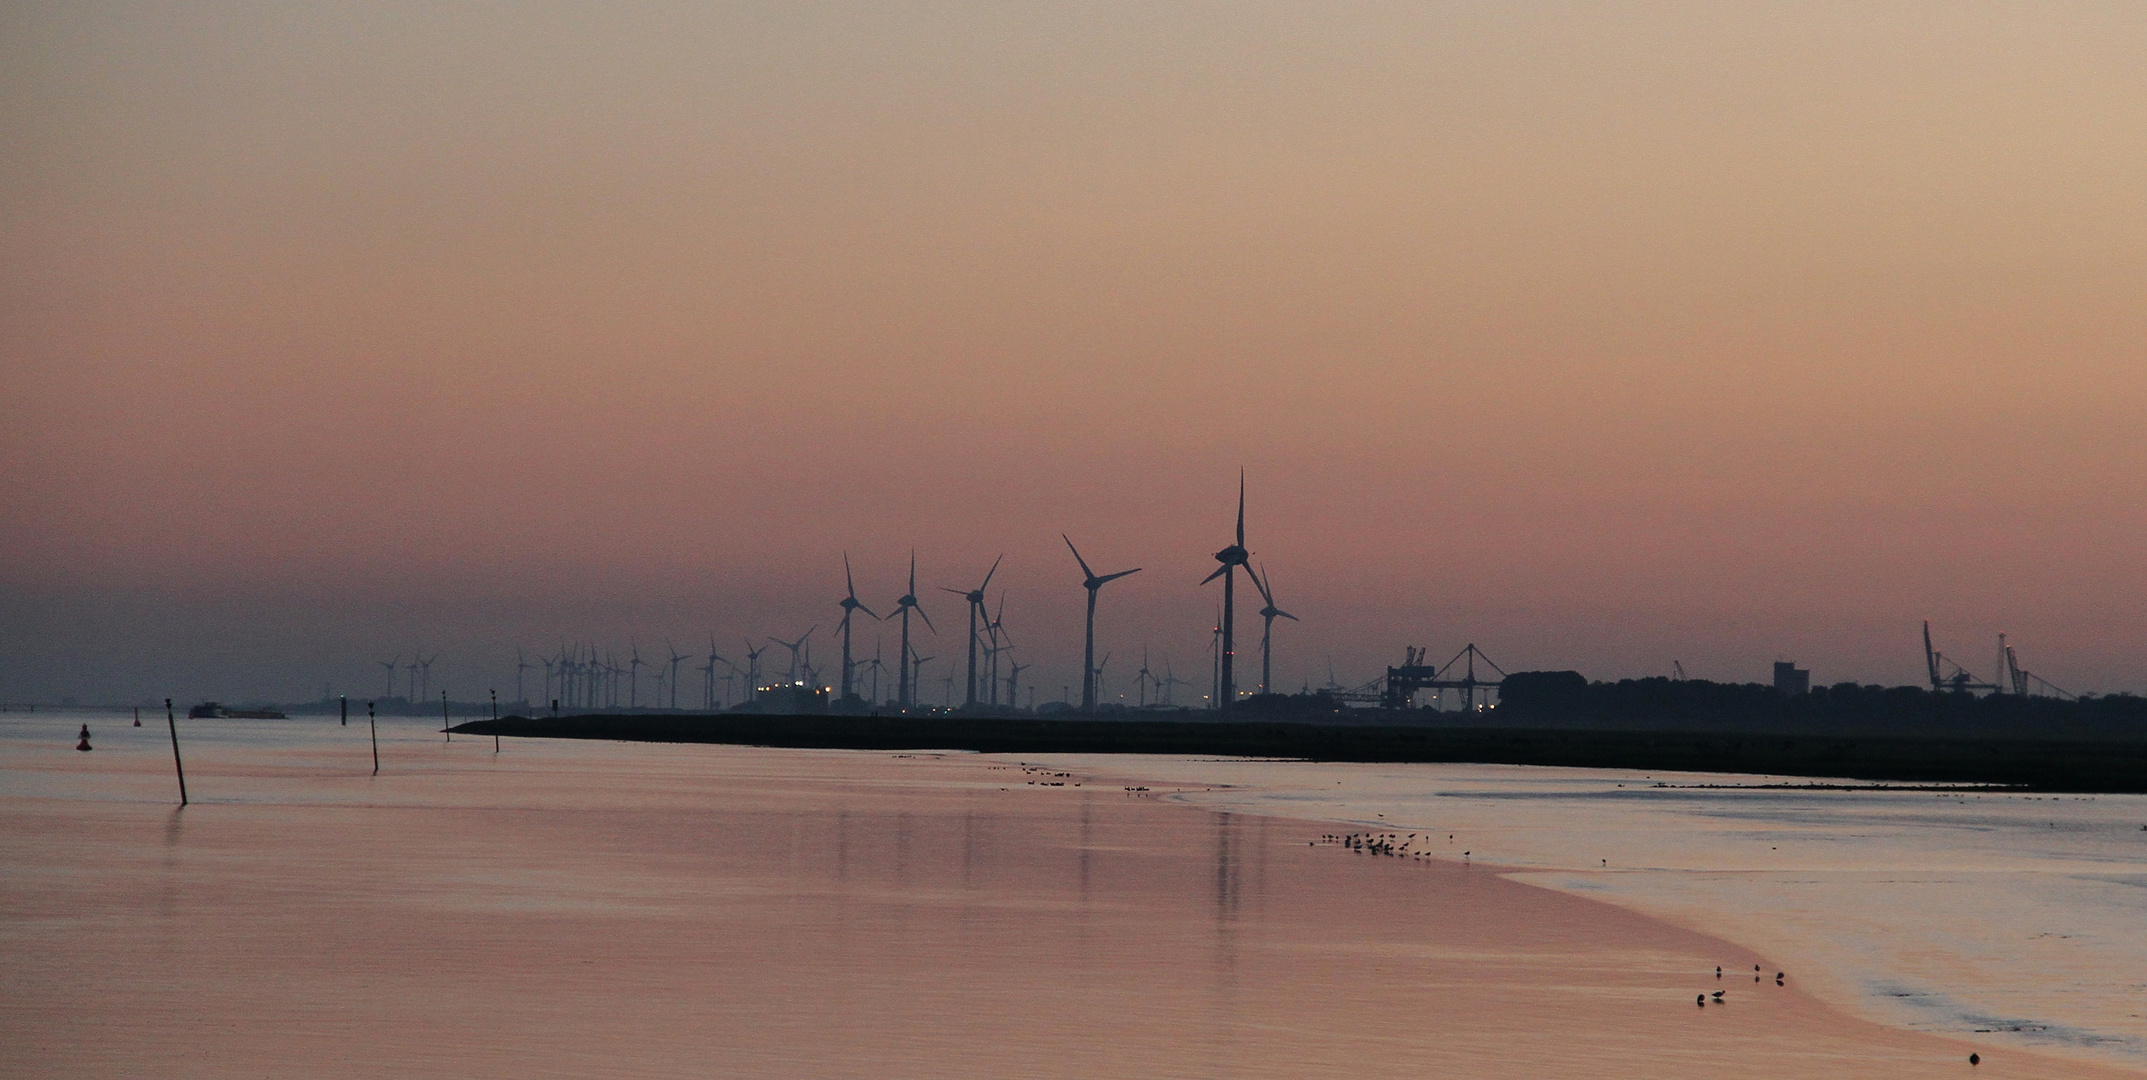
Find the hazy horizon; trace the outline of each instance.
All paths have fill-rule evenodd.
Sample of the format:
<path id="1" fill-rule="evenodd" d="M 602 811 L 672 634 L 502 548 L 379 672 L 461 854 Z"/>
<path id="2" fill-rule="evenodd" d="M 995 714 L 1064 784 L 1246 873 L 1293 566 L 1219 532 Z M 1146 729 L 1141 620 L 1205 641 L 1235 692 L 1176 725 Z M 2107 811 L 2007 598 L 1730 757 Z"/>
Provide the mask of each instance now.
<path id="1" fill-rule="evenodd" d="M 1922 619 L 1945 652 L 1986 677 L 2001 630 L 2029 668 L 2073 692 L 2147 692 L 2147 467 L 2147 99 L 2137 87 L 2147 10 L 2121 3 L 1726 7 L 1703 4 L 747 4 L 290 7 L 212 2 L 22 4 L 0 17 L 0 395 L 0 700 L 289 699 L 377 692 L 378 659 L 438 651 L 433 683 L 464 697 L 512 687 L 514 646 L 706 647 L 818 628 L 815 659 L 832 674 L 845 550 L 865 603 L 886 615 L 914 547 L 936 656 L 960 650 L 964 590 L 1004 551 L 1008 625 L 1042 701 L 1079 679 L 1082 589 L 1063 531 L 1099 571 L 1145 567 L 1104 589 L 1097 628 L 1113 686 L 1128 687 L 1142 647 L 1205 686 L 1215 550 L 1229 542 L 1238 469 L 1249 474 L 1248 545 L 1299 622 L 1277 625 L 1277 687 L 1366 680 L 1419 644 L 1441 659 L 1473 640 L 1507 668 L 1763 681 L 1776 658 L 1811 668 L 1815 682 L 1920 683 Z M 1259 639 L 1250 604 L 1239 613 L 1241 687 Z"/>

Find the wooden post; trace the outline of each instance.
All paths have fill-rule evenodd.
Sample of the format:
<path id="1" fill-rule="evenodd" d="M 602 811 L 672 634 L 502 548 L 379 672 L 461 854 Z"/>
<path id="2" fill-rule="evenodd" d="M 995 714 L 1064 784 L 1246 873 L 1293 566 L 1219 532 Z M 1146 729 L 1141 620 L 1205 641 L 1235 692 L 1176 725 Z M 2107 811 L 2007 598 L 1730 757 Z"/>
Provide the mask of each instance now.
<path id="1" fill-rule="evenodd" d="M 490 693 L 492 718 L 495 723 L 495 753 L 498 753 L 500 748 L 500 739 L 496 724 L 498 718 L 497 707 L 497 692 L 494 688 Z"/>
<path id="2" fill-rule="evenodd" d="M 348 718 L 348 707 L 347 696 L 339 696 L 340 718 L 340 722 L 342 726 L 347 726 Z"/>
<path id="3" fill-rule="evenodd" d="M 188 805 L 188 798 L 184 780 L 183 767 L 176 732 L 175 714 L 171 698 L 166 699 L 168 724 L 174 753 L 175 769 L 177 775 L 182 807 Z"/>
<path id="4" fill-rule="evenodd" d="M 446 741 L 451 743 L 452 739 L 451 721 L 448 712 L 448 692 L 443 688 L 442 695 L 443 719 L 443 728 L 446 734 Z"/>
<path id="5" fill-rule="evenodd" d="M 375 705 L 370 700 L 367 704 L 368 723 L 371 734 L 373 761 L 373 775 L 377 776 L 379 771 L 379 760 L 377 740 L 377 725 L 375 719 Z"/>

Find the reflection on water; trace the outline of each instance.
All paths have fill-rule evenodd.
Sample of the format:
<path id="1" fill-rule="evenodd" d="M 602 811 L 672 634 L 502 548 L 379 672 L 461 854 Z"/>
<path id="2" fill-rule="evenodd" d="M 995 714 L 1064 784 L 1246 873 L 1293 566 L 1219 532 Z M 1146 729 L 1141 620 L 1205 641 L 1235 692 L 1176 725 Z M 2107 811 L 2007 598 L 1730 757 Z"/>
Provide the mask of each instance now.
<path id="1" fill-rule="evenodd" d="M 382 775 L 372 777 L 364 730 L 321 721 L 184 723 L 193 807 L 172 809 L 168 751 L 126 729 L 87 755 L 53 747 L 43 718 L 0 725 L 0 1074 L 30 1076 L 806 1076 L 1715 1076 L 1724 1061 L 1757 1054 L 1789 1071 L 1853 1076 L 1954 1075 L 1961 1048 L 1840 1018 L 1793 988 L 1740 991 L 1736 1006 L 1694 1009 L 1714 965 L 1759 963 L 1749 951 L 1610 908 L 1453 866 L 1365 858 L 1307 842 L 1321 831 L 1258 815 L 1189 809 L 1103 785 L 1031 788 L 1012 764 L 994 759 L 559 742 L 449 743 L 420 723 L 382 729 Z M 2068 1075 L 2066 1070 L 2018 1058 L 2010 1075 Z"/>
<path id="2" fill-rule="evenodd" d="M 2147 1065 L 2147 933 L 2147 797 L 2034 795 L 1976 792 L 1702 788 L 1695 785 L 1762 781 L 1752 778 L 1464 765 L 1386 766 L 1064 755 L 1052 763 L 1185 784 L 1181 801 L 1368 827 L 1456 833 L 1451 852 L 1526 870 L 1519 879 L 1614 902 L 1753 946 L 1801 970 L 1835 997 L 1889 1022 L 1950 1033 L 1985 1034 L 2018 1046 L 2055 1046 L 2113 1061 Z"/>

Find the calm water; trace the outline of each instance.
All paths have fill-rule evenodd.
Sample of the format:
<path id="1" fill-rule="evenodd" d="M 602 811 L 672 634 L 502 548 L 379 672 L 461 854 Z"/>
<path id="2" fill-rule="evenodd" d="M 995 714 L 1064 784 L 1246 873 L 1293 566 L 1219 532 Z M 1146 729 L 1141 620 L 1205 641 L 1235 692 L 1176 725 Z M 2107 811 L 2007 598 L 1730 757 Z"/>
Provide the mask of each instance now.
<path id="1" fill-rule="evenodd" d="M 1395 766 L 1067 757 L 1061 761 L 1189 784 L 1234 786 L 1177 796 L 1204 805 L 1438 835 L 1442 852 L 1531 869 L 1519 879 L 1610 901 L 1747 944 L 1798 968 L 1832 997 L 1884 1022 L 1949 1033 L 1984 1033 L 2007 1044 L 2061 1048 L 2135 1066 L 2147 1060 L 2147 798 L 1861 791 L 1703 790 L 1675 785 L 1807 782 L 1795 779 L 1485 766 Z"/>
<path id="2" fill-rule="evenodd" d="M 1260 785 L 1185 795 L 1291 813 L 1449 821 L 1482 854 L 1525 863 L 1527 835 L 1590 831 L 1615 868 L 1591 874 L 1545 855 L 1530 876 L 1644 906 L 1635 834 L 1682 830 L 1714 835 L 1647 841 L 1711 864 L 1683 876 L 1754 874 L 1729 858 L 1745 836 L 1792 831 L 1786 824 L 1726 823 L 1690 806 L 1639 819 L 1598 779 L 1193 762 L 1102 760 L 1057 779 L 993 758 L 555 742 L 444 741 L 423 721 L 382 725 L 383 775 L 372 777 L 362 721 L 181 721 L 194 807 L 176 809 L 163 718 L 89 717 L 98 751 L 71 751 L 76 716 L 0 717 L 0 1073 L 11 1076 L 1160 1076 L 1711 1076 L 1733 1062 L 1767 1062 L 1773 1075 L 1958 1076 L 1969 1047 L 1842 1016 L 1799 988 L 1715 982 L 1712 966 L 1775 965 L 1771 954 L 1454 863 L 1368 858 L 1308 842 L 1327 826 L 1187 807 L 1099 776 L 1124 768 Z M 1982 1076 L 2080 1076 L 2078 1067 L 2013 1055 L 1984 1035 Z M 1696 1009 L 1693 995 L 1720 988 L 1731 1004 Z"/>

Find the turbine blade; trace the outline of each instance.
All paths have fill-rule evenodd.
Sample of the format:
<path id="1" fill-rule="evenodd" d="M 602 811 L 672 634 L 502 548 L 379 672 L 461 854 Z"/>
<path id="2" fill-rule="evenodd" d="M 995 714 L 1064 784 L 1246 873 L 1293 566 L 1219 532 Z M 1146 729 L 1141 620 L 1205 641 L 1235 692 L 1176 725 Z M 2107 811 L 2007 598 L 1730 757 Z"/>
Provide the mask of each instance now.
<path id="1" fill-rule="evenodd" d="M 854 581 L 849 560 L 845 551 L 843 557 L 845 569 L 846 585 L 849 596 L 854 599 L 855 595 Z"/>
<path id="2" fill-rule="evenodd" d="M 861 610 L 869 616 L 875 619 L 876 621 L 882 618 L 867 608 L 862 603 L 858 603 L 856 610 Z"/>
<path id="3" fill-rule="evenodd" d="M 967 597 L 969 591 L 948 587 L 939 587 L 941 591 L 949 592 L 951 594 Z"/>
<path id="4" fill-rule="evenodd" d="M 988 588 L 989 583 L 991 579 L 995 574 L 998 567 L 1003 560 L 1003 552 L 993 563 L 984 580 L 977 591 L 981 593 Z"/>
<path id="5" fill-rule="evenodd" d="M 1125 571 L 1118 572 L 1095 579 L 1099 585 L 1139 572 L 1141 568 L 1136 568 Z"/>
<path id="6" fill-rule="evenodd" d="M 1199 583 L 1203 585 L 1212 581 L 1226 573 L 1230 568 L 1229 564 L 1225 564 L 1210 574 Z"/>
<path id="7" fill-rule="evenodd" d="M 1068 545 L 1070 550 L 1074 555 L 1082 569 L 1086 578 L 1093 578 L 1094 574 L 1090 569 L 1071 542 L 1069 537 L 1062 533 L 1062 537 Z"/>
<path id="8" fill-rule="evenodd" d="M 1278 609 L 1276 613 L 1277 616 L 1290 619 L 1293 621 L 1300 621 L 1297 616 Z"/>
<path id="9" fill-rule="evenodd" d="M 1244 471 L 1241 467 L 1240 490 L 1240 496 L 1237 519 L 1236 534 L 1236 543 L 1241 548 L 1244 544 L 1245 479 Z"/>
<path id="10" fill-rule="evenodd" d="M 921 605 L 917 605 L 913 604 L 912 607 L 933 633 L 936 634 L 936 627 L 934 627 Z"/>

